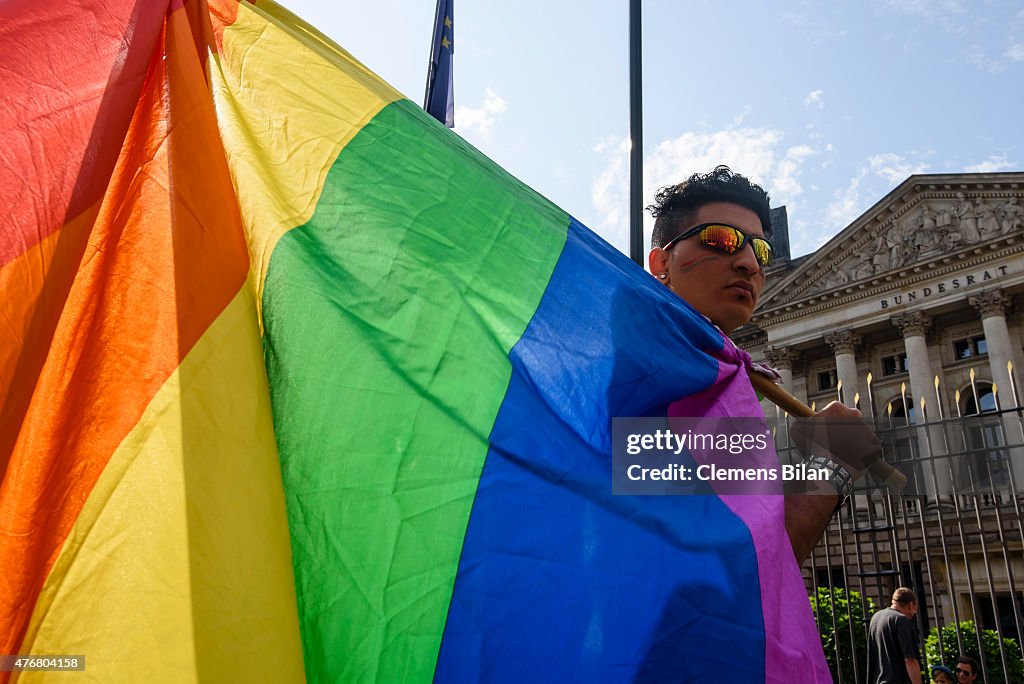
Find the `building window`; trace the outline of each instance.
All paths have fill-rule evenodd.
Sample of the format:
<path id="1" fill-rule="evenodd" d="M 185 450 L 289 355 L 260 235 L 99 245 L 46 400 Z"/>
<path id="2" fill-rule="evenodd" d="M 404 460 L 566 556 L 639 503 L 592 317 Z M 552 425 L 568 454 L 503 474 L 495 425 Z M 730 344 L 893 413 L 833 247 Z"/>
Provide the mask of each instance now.
<path id="1" fill-rule="evenodd" d="M 822 566 L 815 568 L 815 580 L 817 588 L 827 589 L 831 586 L 834 589 L 845 589 L 844 567 L 840 565 L 829 566 Z"/>
<path id="2" fill-rule="evenodd" d="M 977 336 L 975 337 L 954 341 L 954 350 L 956 359 L 961 360 L 981 355 L 987 355 L 987 344 L 984 336 Z"/>
<path id="3" fill-rule="evenodd" d="M 980 612 L 979 626 L 985 629 L 996 629 L 997 625 L 1001 623 L 1005 633 L 1013 633 L 1017 631 L 1016 612 L 1013 604 L 1017 603 L 1017 611 L 1024 607 L 1024 596 L 1019 590 L 1013 598 L 1009 592 L 1004 592 L 996 594 L 996 605 L 994 606 L 990 595 L 978 595 L 978 600 Z M 999 623 L 995 618 L 996 611 L 1000 617 Z"/>
<path id="4" fill-rule="evenodd" d="M 818 372 L 818 387 L 819 391 L 823 391 L 833 389 L 838 386 L 838 379 L 837 372 L 834 368 L 827 371 Z"/>
<path id="5" fill-rule="evenodd" d="M 997 416 L 983 415 L 997 410 L 996 397 L 989 382 L 980 382 L 965 390 L 966 398 L 961 398 L 964 418 L 961 429 L 964 435 L 967 452 L 964 456 L 961 475 L 963 482 L 969 482 L 976 493 L 981 493 L 983 503 L 991 503 L 998 500 L 1001 494 L 1009 493 L 1010 473 L 1010 455 L 1007 450 L 999 448 L 1007 443 L 1003 431 L 1003 425 Z"/>
<path id="6" fill-rule="evenodd" d="M 882 358 L 882 364 L 883 376 L 888 376 L 900 374 L 908 372 L 907 359 L 907 355 L 905 353 Z"/>
<path id="7" fill-rule="evenodd" d="M 886 408 L 888 419 L 888 429 L 882 433 L 883 449 L 887 459 L 892 462 L 899 462 L 908 463 L 915 459 L 920 452 L 915 431 L 911 428 L 911 424 L 916 422 L 918 413 L 911 396 L 900 396 L 889 402 Z"/>
<path id="8" fill-rule="evenodd" d="M 985 382 L 978 382 L 973 389 L 969 387 L 964 390 L 962 402 L 963 408 L 963 415 L 971 415 L 978 414 L 978 404 L 980 403 L 981 409 L 980 413 L 993 411 L 997 410 L 995 394 L 992 390 L 992 385 Z M 976 390 L 978 397 L 977 403 L 973 395 Z"/>
<path id="9" fill-rule="evenodd" d="M 912 397 L 908 395 L 905 399 L 901 397 L 892 400 L 887 407 L 887 413 L 890 418 L 908 419 L 907 423 L 916 421 L 917 415 L 917 411 Z"/>

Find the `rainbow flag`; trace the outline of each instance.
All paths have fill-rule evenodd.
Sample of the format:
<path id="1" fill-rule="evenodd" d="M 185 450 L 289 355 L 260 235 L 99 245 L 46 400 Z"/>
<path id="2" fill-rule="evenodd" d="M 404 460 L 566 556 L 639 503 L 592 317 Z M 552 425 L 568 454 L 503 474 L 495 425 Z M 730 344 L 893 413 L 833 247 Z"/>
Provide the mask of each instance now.
<path id="1" fill-rule="evenodd" d="M 707 415 L 759 415 L 745 371 L 749 359 L 695 312 L 579 223 L 499 168 L 310 27 L 273 2 L 83 0 L 73 4 L 9 2 L 0 11 L 0 188 L 7 211 L 0 238 L 0 642 L 0 654 L 84 654 L 88 677 L 101 681 L 705 681 L 830 681 L 798 567 L 788 546 L 779 497 L 630 497 L 611 494 L 611 417 L 668 414 L 675 399 Z"/>

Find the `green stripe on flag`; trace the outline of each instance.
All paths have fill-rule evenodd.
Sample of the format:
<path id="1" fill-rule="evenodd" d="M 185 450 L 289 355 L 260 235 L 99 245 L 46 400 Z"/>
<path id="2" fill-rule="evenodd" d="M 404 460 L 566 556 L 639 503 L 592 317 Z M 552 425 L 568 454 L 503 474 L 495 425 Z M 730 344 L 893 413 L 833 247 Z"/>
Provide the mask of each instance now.
<path id="1" fill-rule="evenodd" d="M 426 681 L 432 677 L 471 507 L 488 446 L 488 436 L 510 380 L 508 354 L 535 312 L 566 239 L 569 217 L 404 100 L 388 105 L 344 148 L 329 173 L 312 221 L 285 234 L 272 255 L 264 292 L 265 347 L 289 516 L 307 672 L 310 681 Z"/>

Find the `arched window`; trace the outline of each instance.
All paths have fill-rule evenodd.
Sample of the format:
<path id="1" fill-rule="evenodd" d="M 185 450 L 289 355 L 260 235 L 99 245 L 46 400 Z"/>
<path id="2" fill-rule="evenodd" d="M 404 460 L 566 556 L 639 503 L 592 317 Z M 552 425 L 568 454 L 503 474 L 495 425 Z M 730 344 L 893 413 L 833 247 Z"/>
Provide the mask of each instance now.
<path id="1" fill-rule="evenodd" d="M 996 410 L 996 398 L 991 384 L 984 382 L 980 382 L 975 384 L 978 402 L 975 401 L 974 393 L 969 385 L 961 394 L 962 415 L 974 415 L 978 414 L 977 404 L 980 403 L 981 407 L 981 413 L 984 413 Z"/>
<path id="2" fill-rule="evenodd" d="M 915 406 L 913 398 L 907 394 L 905 405 L 902 397 L 897 397 L 890 401 L 887 407 L 887 415 L 894 419 L 907 419 L 909 416 L 909 422 L 913 422 L 917 419 L 918 412 Z M 906 420 L 900 420 L 899 424 L 905 424 Z"/>
<path id="3" fill-rule="evenodd" d="M 911 396 L 907 395 L 904 402 L 904 396 L 897 396 L 887 404 L 886 411 L 889 427 L 883 440 L 883 447 L 885 451 L 887 460 L 891 462 L 899 462 L 910 461 L 918 455 L 917 433 L 911 426 L 916 420 L 918 413 Z"/>

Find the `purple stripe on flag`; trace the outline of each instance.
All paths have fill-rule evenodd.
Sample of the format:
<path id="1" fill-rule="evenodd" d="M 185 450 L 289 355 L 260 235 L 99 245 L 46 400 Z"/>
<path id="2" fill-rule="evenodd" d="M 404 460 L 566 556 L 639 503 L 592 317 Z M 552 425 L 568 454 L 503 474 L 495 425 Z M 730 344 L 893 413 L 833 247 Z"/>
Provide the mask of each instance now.
<path id="1" fill-rule="evenodd" d="M 785 527 L 785 500 L 781 494 L 764 496 L 725 494 L 720 497 L 728 508 L 748 526 L 756 552 L 761 592 L 760 600 L 764 620 L 766 681 L 790 682 L 795 681 L 831 683 L 832 679 L 822 650 L 816 647 L 819 638 L 800 570 L 792 551 Z M 705 416 L 710 418 L 725 417 L 761 416 L 762 410 L 747 375 L 751 357 L 726 338 L 720 354 L 718 379 L 707 389 L 673 403 L 668 410 L 669 417 Z M 763 452 L 752 452 L 750 467 L 778 467 L 778 460 L 773 447 Z"/>

